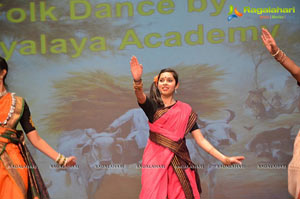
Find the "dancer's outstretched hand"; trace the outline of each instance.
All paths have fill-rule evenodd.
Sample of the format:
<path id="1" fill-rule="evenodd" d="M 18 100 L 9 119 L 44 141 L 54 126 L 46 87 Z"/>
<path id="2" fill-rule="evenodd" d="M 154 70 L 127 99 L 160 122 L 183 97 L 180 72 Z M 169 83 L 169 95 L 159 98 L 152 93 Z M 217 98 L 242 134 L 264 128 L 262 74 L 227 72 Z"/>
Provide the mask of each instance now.
<path id="1" fill-rule="evenodd" d="M 143 71 L 143 67 L 141 63 L 140 65 L 136 57 L 134 56 L 133 55 L 130 62 L 131 72 L 134 80 L 137 81 L 141 80 L 141 78 Z"/>
<path id="2" fill-rule="evenodd" d="M 68 167 L 76 165 L 76 157 L 74 156 L 69 156 L 71 157 L 67 157 L 66 167 Z"/>
<path id="3" fill-rule="evenodd" d="M 278 50 L 278 48 L 274 39 L 267 29 L 263 28 L 262 27 L 262 31 L 261 38 L 265 46 L 270 53 L 274 55 Z"/>
<path id="4" fill-rule="evenodd" d="M 246 158 L 243 156 L 235 156 L 231 157 L 227 157 L 224 164 L 229 165 L 235 164 L 239 164 L 242 165 L 242 161 Z"/>

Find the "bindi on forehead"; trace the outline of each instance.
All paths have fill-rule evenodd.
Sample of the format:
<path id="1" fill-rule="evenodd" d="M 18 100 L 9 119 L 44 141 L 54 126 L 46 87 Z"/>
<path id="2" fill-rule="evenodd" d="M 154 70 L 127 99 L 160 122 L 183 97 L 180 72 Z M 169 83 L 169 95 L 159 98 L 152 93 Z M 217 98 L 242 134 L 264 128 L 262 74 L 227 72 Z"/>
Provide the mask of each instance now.
<path id="1" fill-rule="evenodd" d="M 164 74 L 163 72 L 160 76 L 160 78 L 174 78 L 172 73 L 166 72 Z"/>

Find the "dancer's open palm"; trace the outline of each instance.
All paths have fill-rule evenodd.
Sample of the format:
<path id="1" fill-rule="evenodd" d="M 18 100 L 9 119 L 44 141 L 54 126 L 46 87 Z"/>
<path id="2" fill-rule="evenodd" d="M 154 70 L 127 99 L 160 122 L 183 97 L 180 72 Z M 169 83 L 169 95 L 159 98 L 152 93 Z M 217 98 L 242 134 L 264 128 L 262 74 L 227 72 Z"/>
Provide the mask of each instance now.
<path id="1" fill-rule="evenodd" d="M 228 162 L 226 162 L 227 165 L 231 165 L 236 164 L 242 165 L 242 161 L 246 158 L 243 156 L 234 156 L 232 157 L 228 157 Z"/>
<path id="2" fill-rule="evenodd" d="M 136 57 L 134 56 L 132 56 L 130 63 L 131 71 L 133 78 L 135 81 L 139 81 L 141 78 L 143 71 L 143 67 L 141 63 L 140 65 Z"/>
<path id="3" fill-rule="evenodd" d="M 264 28 L 262 28 L 262 31 L 261 38 L 264 44 L 267 49 L 271 54 L 275 54 L 277 52 L 278 48 L 274 39 L 268 30 Z"/>

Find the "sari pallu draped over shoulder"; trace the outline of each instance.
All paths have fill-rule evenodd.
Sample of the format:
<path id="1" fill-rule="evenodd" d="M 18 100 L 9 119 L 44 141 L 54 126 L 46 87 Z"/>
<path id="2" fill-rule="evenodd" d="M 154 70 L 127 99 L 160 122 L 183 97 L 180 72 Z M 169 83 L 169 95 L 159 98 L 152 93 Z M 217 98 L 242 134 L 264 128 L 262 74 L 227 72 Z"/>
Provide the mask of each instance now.
<path id="1" fill-rule="evenodd" d="M 154 116 L 154 123 L 149 122 L 150 132 L 150 136 L 144 152 L 142 164 L 142 189 L 140 195 L 141 199 L 192 199 L 196 198 L 199 199 L 201 190 L 199 177 L 197 171 L 196 166 L 191 162 L 188 151 L 186 146 L 184 137 L 194 125 L 197 119 L 197 115 L 194 113 L 189 105 L 179 101 L 177 101 L 175 105 L 169 109 L 161 109 L 156 112 Z"/>
<path id="2" fill-rule="evenodd" d="M 16 100 L 15 109 L 11 117 L 6 124 L 0 125 L 0 198 L 18 199 L 33 198 L 35 199 L 42 198 L 48 199 L 49 197 L 47 190 L 43 182 L 40 174 L 37 167 L 30 154 L 25 144 L 24 139 L 24 135 L 22 131 L 17 131 L 16 127 L 19 121 L 23 114 L 24 102 L 23 98 L 19 97 L 15 97 Z M 1 98 L 0 99 L 0 120 L 3 121 L 7 115 L 5 112 L 9 111 L 12 101 L 11 93 L 9 93 Z"/>

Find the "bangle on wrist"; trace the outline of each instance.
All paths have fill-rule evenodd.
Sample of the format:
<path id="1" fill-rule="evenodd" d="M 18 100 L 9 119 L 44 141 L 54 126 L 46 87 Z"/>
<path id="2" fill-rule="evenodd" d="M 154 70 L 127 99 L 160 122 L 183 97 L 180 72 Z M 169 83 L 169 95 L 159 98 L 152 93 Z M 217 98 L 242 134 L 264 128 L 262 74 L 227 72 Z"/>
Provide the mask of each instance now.
<path id="1" fill-rule="evenodd" d="M 55 161 L 57 163 L 59 163 L 61 161 L 62 155 L 59 153 Z"/>
<path id="2" fill-rule="evenodd" d="M 65 158 L 62 154 L 61 156 L 62 158 L 60 160 L 58 164 L 61 166 L 63 166 L 63 162 L 65 161 Z"/>
<path id="3" fill-rule="evenodd" d="M 279 47 L 277 51 L 275 54 L 271 54 L 274 58 L 280 51 Z"/>
<path id="4" fill-rule="evenodd" d="M 286 54 L 283 52 L 284 56 L 283 57 L 280 61 L 281 64 L 283 64 L 287 58 Z"/>
<path id="5" fill-rule="evenodd" d="M 67 160 L 67 158 L 64 158 L 64 160 L 62 164 L 64 166 L 66 166 Z"/>
<path id="6" fill-rule="evenodd" d="M 133 86 L 134 90 L 142 90 L 143 88 L 143 83 L 142 82 L 138 84 L 135 83 L 137 82 L 133 82 Z"/>
<path id="7" fill-rule="evenodd" d="M 285 53 L 281 50 L 280 49 L 281 53 L 281 56 L 275 57 L 275 58 L 279 63 L 283 64 L 283 63 L 286 59 L 287 57 Z"/>
<path id="8" fill-rule="evenodd" d="M 58 155 L 55 161 L 55 162 L 59 162 L 58 161 L 60 157 L 60 153 L 58 153 Z"/>
<path id="9" fill-rule="evenodd" d="M 59 153 L 58 156 L 55 161 L 58 165 L 62 166 L 66 166 L 65 165 L 67 161 L 67 158 L 63 155 Z"/>
<path id="10" fill-rule="evenodd" d="M 143 80 L 141 78 L 138 80 L 133 79 L 134 82 L 137 83 L 141 82 Z"/>

